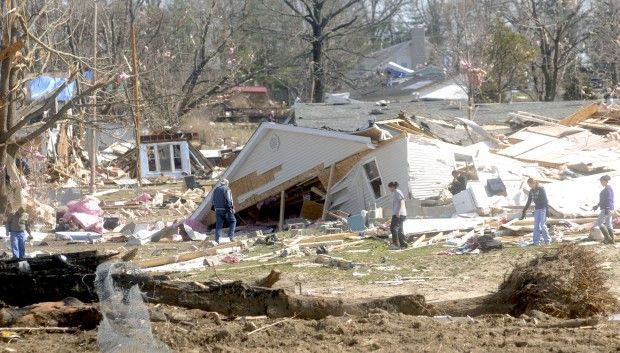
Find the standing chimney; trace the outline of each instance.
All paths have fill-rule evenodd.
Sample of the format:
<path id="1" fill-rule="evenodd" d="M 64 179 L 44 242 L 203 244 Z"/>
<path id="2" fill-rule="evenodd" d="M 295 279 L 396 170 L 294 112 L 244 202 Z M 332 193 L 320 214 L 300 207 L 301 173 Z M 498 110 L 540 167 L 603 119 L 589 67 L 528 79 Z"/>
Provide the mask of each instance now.
<path id="1" fill-rule="evenodd" d="M 426 48 L 425 33 L 425 29 L 424 25 L 415 25 L 412 30 L 411 35 L 411 43 L 410 47 L 411 59 L 411 69 L 415 69 L 423 66 L 427 63 L 426 56 Z"/>

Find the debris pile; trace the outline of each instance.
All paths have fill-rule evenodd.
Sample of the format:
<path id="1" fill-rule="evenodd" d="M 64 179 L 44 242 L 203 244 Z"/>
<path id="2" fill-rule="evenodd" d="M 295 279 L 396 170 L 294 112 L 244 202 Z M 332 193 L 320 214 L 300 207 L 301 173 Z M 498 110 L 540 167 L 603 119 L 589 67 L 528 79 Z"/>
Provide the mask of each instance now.
<path id="1" fill-rule="evenodd" d="M 511 273 L 501 285 L 497 294 L 491 297 L 490 301 L 502 304 L 509 304 L 513 306 L 512 314 L 516 316 L 535 310 L 560 318 L 584 318 L 599 315 L 610 314 L 613 310 L 618 308 L 618 301 L 610 292 L 606 284 L 607 276 L 599 267 L 598 257 L 595 252 L 582 246 L 570 245 L 564 245 L 556 250 L 538 256 L 525 264 L 517 264 Z"/>

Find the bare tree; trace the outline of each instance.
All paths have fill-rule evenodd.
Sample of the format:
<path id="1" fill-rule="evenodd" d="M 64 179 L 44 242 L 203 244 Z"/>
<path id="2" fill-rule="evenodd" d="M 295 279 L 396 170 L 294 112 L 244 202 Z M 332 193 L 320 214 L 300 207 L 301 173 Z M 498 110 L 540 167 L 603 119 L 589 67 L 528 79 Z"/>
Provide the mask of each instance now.
<path id="1" fill-rule="evenodd" d="M 380 8 L 377 3 L 368 4 L 361 0 L 282 0 L 288 11 L 284 11 L 263 1 L 273 12 L 283 16 L 291 16 L 295 18 L 301 31 L 298 37 L 309 45 L 309 54 L 310 100 L 314 102 L 322 102 L 325 94 L 327 77 L 338 77 L 345 81 L 345 76 L 339 74 L 337 61 L 331 60 L 329 51 L 355 52 L 353 46 L 333 45 L 337 42 L 342 43 L 353 38 L 343 38 L 348 35 L 354 37 L 353 33 L 361 31 L 384 22 L 393 16 L 403 2 L 402 0 L 388 2 L 384 1 Z M 371 12 L 372 23 L 364 22 L 364 16 L 367 11 Z M 284 29 L 295 34 L 295 28 Z"/>
<path id="2" fill-rule="evenodd" d="M 44 133 L 62 119 L 66 117 L 69 110 L 77 105 L 81 98 L 89 96 L 96 90 L 113 82 L 115 78 L 113 75 L 106 75 L 99 81 L 89 85 L 77 96 L 67 102 L 57 111 L 53 109 L 58 96 L 67 86 L 69 82 L 80 79 L 77 62 L 86 64 L 87 59 L 57 50 L 53 46 L 58 44 L 51 39 L 62 41 L 55 36 L 65 24 L 66 17 L 61 16 L 50 19 L 43 15 L 47 10 L 48 3 L 38 7 L 13 1 L 4 1 L 2 8 L 2 33 L 1 50 L 2 62 L 0 66 L 0 95 L 3 99 L 4 103 L 0 109 L 0 165 L 3 166 L 0 170 L 0 214 L 4 214 L 8 207 L 18 207 L 21 203 L 21 188 L 15 162 L 20 147 L 32 141 Z M 26 78 L 51 65 L 59 68 L 63 63 L 67 78 L 65 83 L 44 98 L 28 104 L 24 95 Z M 43 116 L 45 112 L 49 112 L 42 122 L 32 123 L 35 117 Z M 41 19 L 47 21 L 47 26 L 37 26 L 36 21 Z M 41 28 L 48 28 L 41 36 L 33 32 Z"/>
<path id="3" fill-rule="evenodd" d="M 590 17 L 586 0 L 558 1 L 532 0 L 520 0 L 512 2 L 507 8 L 506 13 L 509 20 L 516 29 L 527 36 L 538 48 L 538 58 L 532 65 L 534 85 L 540 100 L 552 101 L 557 98 L 559 84 L 562 80 L 565 69 L 576 60 L 579 52 L 585 41 L 589 39 L 591 33 L 587 30 Z"/>

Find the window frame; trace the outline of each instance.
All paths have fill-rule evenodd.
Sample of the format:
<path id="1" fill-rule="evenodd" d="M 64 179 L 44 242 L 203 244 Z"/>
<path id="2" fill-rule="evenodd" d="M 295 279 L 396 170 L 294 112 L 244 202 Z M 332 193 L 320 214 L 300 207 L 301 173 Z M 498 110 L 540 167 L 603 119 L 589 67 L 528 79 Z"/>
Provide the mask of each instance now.
<path id="1" fill-rule="evenodd" d="M 387 195 L 380 168 L 376 158 L 371 159 L 367 160 L 361 164 L 364 175 L 367 181 L 367 184 L 369 187 L 375 200 L 381 199 L 383 197 Z M 377 171 L 378 177 L 371 180 L 369 177 L 365 166 L 371 163 L 374 163 Z M 373 187 L 372 183 L 377 180 L 380 180 L 381 183 L 379 187 L 379 195 L 377 196 Z"/>

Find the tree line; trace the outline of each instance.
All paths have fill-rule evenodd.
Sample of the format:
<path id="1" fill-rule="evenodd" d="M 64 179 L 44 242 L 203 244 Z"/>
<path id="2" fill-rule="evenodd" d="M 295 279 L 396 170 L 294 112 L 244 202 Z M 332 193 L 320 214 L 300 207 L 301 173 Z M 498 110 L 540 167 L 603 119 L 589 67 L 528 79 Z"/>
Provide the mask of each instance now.
<path id="1" fill-rule="evenodd" d="M 443 67 L 447 74 L 466 78 L 469 94 L 479 100 L 501 101 L 506 90 L 522 90 L 537 100 L 580 99 L 591 97 L 593 78 L 606 85 L 617 85 L 620 41 L 619 0 L 107 0 L 1 0 L 0 5 L 0 158 L 0 178 L 11 183 L 0 183 L 0 215 L 10 199 L 18 198 L 20 189 L 14 163 L 19 150 L 68 115 L 80 124 L 91 121 L 94 112 L 104 119 L 132 123 L 128 117 L 141 113 L 143 124 L 153 129 L 177 125 L 181 118 L 207 104 L 220 101 L 232 86 L 259 84 L 269 87 L 275 99 L 291 102 L 297 97 L 305 101 L 322 102 L 327 92 L 354 89 L 369 82 L 367 78 L 351 76 L 351 68 L 374 51 L 409 40 L 412 26 L 425 25 L 428 45 L 428 64 Z M 42 99 L 29 100 L 27 81 L 42 74 L 63 77 L 76 84 L 75 97 L 58 108 L 55 99 L 69 83 L 65 83 Z M 87 78 L 89 70 L 95 74 Z"/>

